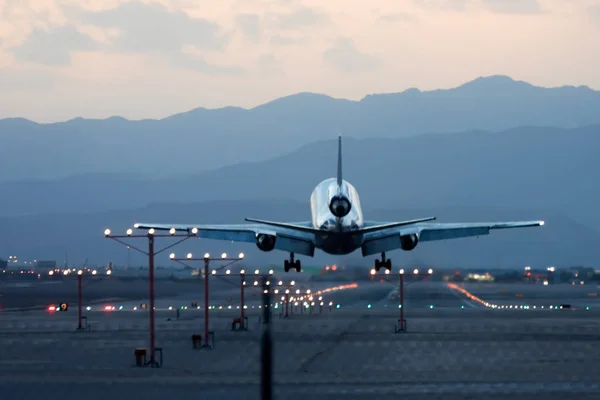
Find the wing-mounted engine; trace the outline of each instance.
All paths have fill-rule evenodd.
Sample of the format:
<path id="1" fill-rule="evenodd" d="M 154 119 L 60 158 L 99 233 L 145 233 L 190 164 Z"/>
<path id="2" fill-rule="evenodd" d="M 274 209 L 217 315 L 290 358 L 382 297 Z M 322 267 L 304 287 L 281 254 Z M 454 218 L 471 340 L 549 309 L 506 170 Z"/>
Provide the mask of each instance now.
<path id="1" fill-rule="evenodd" d="M 276 237 L 272 235 L 262 234 L 258 234 L 256 237 L 256 244 L 259 249 L 266 252 L 272 251 L 275 247 Z"/>
<path id="2" fill-rule="evenodd" d="M 408 235 L 404 235 L 400 236 L 400 238 L 401 246 L 402 250 L 409 251 L 413 250 L 417 245 L 419 241 L 419 237 L 418 234 L 406 234 Z"/>
<path id="3" fill-rule="evenodd" d="M 332 214 L 337 217 L 341 218 L 349 214 L 349 213 L 352 208 L 352 206 L 348 198 L 343 195 L 339 194 L 332 197 L 329 203 L 329 208 Z"/>

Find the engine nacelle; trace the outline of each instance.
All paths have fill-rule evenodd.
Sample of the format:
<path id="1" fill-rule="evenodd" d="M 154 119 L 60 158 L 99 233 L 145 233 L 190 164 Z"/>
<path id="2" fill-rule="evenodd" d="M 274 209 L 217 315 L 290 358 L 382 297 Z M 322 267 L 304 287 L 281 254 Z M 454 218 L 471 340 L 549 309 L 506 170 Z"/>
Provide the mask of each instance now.
<path id="1" fill-rule="evenodd" d="M 409 235 L 404 235 L 400 236 L 401 246 L 402 250 L 409 251 L 414 249 L 417 245 L 419 240 L 419 236 L 416 234 L 407 234 Z"/>
<path id="2" fill-rule="evenodd" d="M 331 200 L 329 204 L 329 208 L 331 213 L 336 217 L 341 218 L 347 215 L 350 211 L 352 207 L 350 202 L 345 196 L 339 195 L 335 195 Z"/>
<path id="3" fill-rule="evenodd" d="M 263 251 L 268 252 L 273 250 L 275 246 L 276 237 L 271 235 L 262 234 L 258 234 L 256 238 L 256 244 L 259 249 Z"/>

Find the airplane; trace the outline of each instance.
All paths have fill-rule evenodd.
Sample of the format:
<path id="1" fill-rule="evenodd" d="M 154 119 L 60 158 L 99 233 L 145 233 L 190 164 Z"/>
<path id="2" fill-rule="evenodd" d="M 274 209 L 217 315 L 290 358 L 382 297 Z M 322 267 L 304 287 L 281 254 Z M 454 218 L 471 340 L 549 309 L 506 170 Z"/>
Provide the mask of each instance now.
<path id="1" fill-rule="evenodd" d="M 212 225 L 141 223 L 133 224 L 136 229 L 168 230 L 173 234 L 177 231 L 185 231 L 203 238 L 241 242 L 255 243 L 259 250 L 266 252 L 277 250 L 290 253 L 289 259 L 284 261 L 285 273 L 294 268 L 297 272 L 301 272 L 301 261 L 294 258 L 296 254 L 313 257 L 316 249 L 332 255 L 344 255 L 349 254 L 360 248 L 364 257 L 381 253 L 381 259 L 375 259 L 374 268 L 377 272 L 382 268 L 392 271 L 392 260 L 386 257 L 386 252 L 401 249 L 405 251 L 411 251 L 421 242 L 488 235 L 491 230 L 540 226 L 544 225 L 544 221 L 489 222 L 473 223 L 431 223 L 437 217 L 429 217 L 396 222 L 377 222 L 364 220 L 358 193 L 354 186 L 342 178 L 342 140 L 341 135 L 338 140 L 337 177 L 324 180 L 317 185 L 310 196 L 311 221 L 293 222 L 280 222 L 249 218 L 244 219 L 252 224 Z"/>

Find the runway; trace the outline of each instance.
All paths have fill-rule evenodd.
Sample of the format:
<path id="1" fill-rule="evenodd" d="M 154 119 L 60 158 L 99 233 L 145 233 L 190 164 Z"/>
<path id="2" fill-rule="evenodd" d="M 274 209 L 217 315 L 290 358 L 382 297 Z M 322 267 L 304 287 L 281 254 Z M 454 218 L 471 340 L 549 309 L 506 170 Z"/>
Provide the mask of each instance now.
<path id="1" fill-rule="evenodd" d="M 600 386 L 597 382 L 597 365 L 600 360 L 600 305 L 590 293 L 599 289 L 595 286 L 461 285 L 468 295 L 442 282 L 418 282 L 406 286 L 404 309 L 408 332 L 393 333 L 400 311 L 394 292 L 396 282 L 362 281 L 353 286 L 347 283 L 319 282 L 298 279 L 294 287 L 320 294 L 327 306 L 301 309 L 296 306 L 289 318 L 283 318 L 284 307 L 273 308 L 275 398 L 306 399 L 386 399 L 409 398 L 478 399 L 591 399 L 600 397 Z M 259 339 L 262 326 L 259 319 L 259 296 L 247 295 L 249 332 L 231 332 L 231 322 L 239 313 L 239 288 L 227 283 L 215 284 L 211 294 L 211 328 L 215 333 L 215 349 L 192 349 L 191 333 L 202 333 L 204 309 L 182 309 L 177 320 L 175 308 L 201 298 L 200 282 L 196 282 L 174 297 L 164 296 L 157 302 L 156 320 L 157 344 L 164 352 L 163 368 L 134 368 L 133 348 L 148 347 L 147 310 L 133 309 L 141 300 L 120 300 L 110 303 L 118 307 L 110 311 L 103 310 L 104 302 L 84 311 L 92 330 L 76 333 L 77 315 L 75 302 L 67 312 L 29 311 L 1 312 L 0 317 L 0 383 L 4 399 L 35 398 L 43 391 L 48 399 L 70 400 L 84 396 L 89 399 L 132 396 L 156 399 L 174 396 L 183 399 L 259 398 L 260 364 Z M 568 303 L 574 304 L 570 309 L 550 309 L 549 303 Z M 502 309 L 489 306 L 509 303 L 518 307 Z M 295 274 L 280 275 L 286 280 Z"/>

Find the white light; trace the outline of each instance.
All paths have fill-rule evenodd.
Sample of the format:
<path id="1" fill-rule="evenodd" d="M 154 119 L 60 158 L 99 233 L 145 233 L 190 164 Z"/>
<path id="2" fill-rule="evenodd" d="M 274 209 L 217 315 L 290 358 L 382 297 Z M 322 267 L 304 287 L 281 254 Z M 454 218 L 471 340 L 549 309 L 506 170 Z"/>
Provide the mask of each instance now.
<path id="1" fill-rule="evenodd" d="M 389 274 L 390 272 L 387 268 L 385 271 L 385 274 Z"/>
<path id="2" fill-rule="evenodd" d="M 105 230 L 104 232 L 105 236 L 109 236 L 111 234 L 111 230 L 109 229 L 105 229 Z"/>
<path id="3" fill-rule="evenodd" d="M 226 257 L 227 259 L 227 254 L 226 253 L 222 253 L 221 256 L 221 258 L 225 259 Z"/>
<path id="4" fill-rule="evenodd" d="M 210 258 L 210 254 L 209 253 L 205 253 L 204 255 L 204 259 L 209 259 Z"/>
<path id="5" fill-rule="evenodd" d="M 193 255 L 192 253 L 188 253 L 186 257 L 188 258 L 186 259 L 190 259 L 194 256 Z"/>
<path id="6" fill-rule="evenodd" d="M 212 275 L 216 275 L 217 271 L 216 270 L 212 270 Z"/>
<path id="7" fill-rule="evenodd" d="M 243 268 L 241 271 L 240 269 L 240 274 L 245 274 L 245 270 Z"/>
<path id="8" fill-rule="evenodd" d="M 431 270 L 430 268 L 428 271 L 429 274 L 432 274 L 433 272 L 432 268 Z"/>
<path id="9" fill-rule="evenodd" d="M 539 225 L 542 226 L 545 224 L 545 221 L 540 221 Z"/>
<path id="10" fill-rule="evenodd" d="M 370 275 L 375 275 L 376 273 L 376 271 L 373 267 L 373 269 L 371 269 L 370 273 L 372 274 Z"/>
<path id="11" fill-rule="evenodd" d="M 171 235 L 175 235 L 176 231 L 176 230 L 175 228 L 171 228 L 169 231 L 169 232 Z"/>
<path id="12" fill-rule="evenodd" d="M 308 288 L 306 291 L 307 294 L 310 294 L 311 292 L 310 288 L 309 290 Z"/>
<path id="13" fill-rule="evenodd" d="M 62 273 L 65 275 L 67 275 L 69 272 L 69 270 L 66 270 Z"/>
<path id="14" fill-rule="evenodd" d="M 107 270 L 106 273 L 107 275 L 111 275 L 112 271 L 111 270 Z"/>
<path id="15" fill-rule="evenodd" d="M 285 292 L 287 294 L 289 294 L 289 289 L 286 289 Z"/>
<path id="16" fill-rule="evenodd" d="M 278 288 L 277 290 L 276 288 L 274 291 L 275 294 L 278 294 L 279 292 Z"/>
<path id="17" fill-rule="evenodd" d="M 175 255 L 176 257 L 175 253 L 171 253 L 169 257 L 171 259 L 175 259 Z"/>
<path id="18" fill-rule="evenodd" d="M 239 253 L 238 258 L 243 259 L 244 257 L 244 253 Z"/>
<path id="19" fill-rule="evenodd" d="M 282 285 L 283 283 L 284 282 L 280 281 L 279 280 L 278 285 Z"/>
<path id="20" fill-rule="evenodd" d="M 154 228 L 150 228 L 148 232 L 148 234 L 153 235 L 155 234 L 155 230 Z"/>
<path id="21" fill-rule="evenodd" d="M 414 272 L 414 274 L 418 274 L 418 269 L 416 269 L 412 272 Z"/>
<path id="22" fill-rule="evenodd" d="M 78 272 L 78 275 L 82 275 L 83 273 L 82 269 L 81 271 L 80 269 Z"/>
<path id="23" fill-rule="evenodd" d="M 272 270 L 273 269 L 269 270 L 269 274 L 271 275 L 275 272 Z"/>
<path id="24" fill-rule="evenodd" d="M 228 275 L 232 272 L 230 270 L 226 270 L 226 274 Z"/>
<path id="25" fill-rule="evenodd" d="M 254 284 L 255 286 L 258 285 L 258 281 L 254 281 Z"/>
<path id="26" fill-rule="evenodd" d="M 291 284 L 292 286 L 295 285 L 295 281 L 291 281 Z"/>
<path id="27" fill-rule="evenodd" d="M 402 274 L 404 274 L 404 269 L 400 269 L 399 273 Z"/>
<path id="28" fill-rule="evenodd" d="M 134 223 L 134 228 L 137 228 L 135 229 L 139 228 L 140 225 L 137 223 L 135 225 Z"/>
<path id="29" fill-rule="evenodd" d="M 54 273 L 55 272 L 51 270 L 50 272 L 49 270 L 49 275 L 53 275 Z"/>
<path id="30" fill-rule="evenodd" d="M 300 289 L 297 289 L 296 292 L 296 294 L 300 294 Z"/>
<path id="31" fill-rule="evenodd" d="M 260 271 L 257 269 L 256 271 L 255 269 L 255 274 L 258 275 Z"/>
<path id="32" fill-rule="evenodd" d="M 129 228 L 128 230 L 127 228 L 126 234 L 129 236 L 133 234 L 133 229 Z"/>
<path id="33" fill-rule="evenodd" d="M 96 269 L 95 271 L 94 269 L 92 272 L 93 275 L 96 275 L 97 273 Z"/>
<path id="34" fill-rule="evenodd" d="M 192 232 L 193 234 L 197 234 L 198 232 L 198 228 L 194 227 L 192 230 Z"/>

